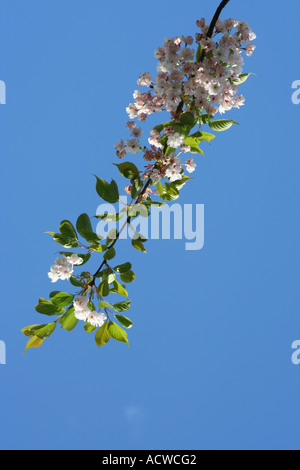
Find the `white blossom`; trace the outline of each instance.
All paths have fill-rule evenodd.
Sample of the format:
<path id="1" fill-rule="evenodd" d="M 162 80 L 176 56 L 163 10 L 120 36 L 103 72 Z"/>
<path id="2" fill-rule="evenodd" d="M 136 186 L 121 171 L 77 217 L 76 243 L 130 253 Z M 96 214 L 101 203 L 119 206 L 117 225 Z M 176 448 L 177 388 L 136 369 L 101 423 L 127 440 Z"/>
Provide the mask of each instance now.
<path id="1" fill-rule="evenodd" d="M 193 160 L 192 158 L 187 160 L 185 166 L 186 164 L 186 169 L 188 173 L 193 173 L 195 170 L 197 166 L 195 162 L 194 163 L 194 158 Z"/>
<path id="2" fill-rule="evenodd" d="M 103 326 L 103 325 L 107 319 L 107 318 L 104 313 L 100 312 L 90 312 L 87 319 L 87 321 L 93 326 L 95 326 L 99 327 Z"/>
<path id="3" fill-rule="evenodd" d="M 67 258 L 68 263 L 69 263 L 74 266 L 76 265 L 78 266 L 82 264 L 83 264 L 83 259 L 75 253 L 68 257 Z"/>
<path id="4" fill-rule="evenodd" d="M 138 153 L 140 150 L 140 144 L 138 140 L 136 139 L 130 139 L 126 141 L 126 145 L 125 149 L 127 153 L 130 153 L 134 155 Z"/>
<path id="5" fill-rule="evenodd" d="M 79 296 L 74 303 L 75 316 L 78 320 L 83 321 L 87 321 L 88 318 L 91 312 L 91 311 L 88 306 L 89 301 L 88 297 L 83 296 Z"/>
<path id="6" fill-rule="evenodd" d="M 174 149 L 176 149 L 181 146 L 184 142 L 184 137 L 179 134 L 180 133 L 175 132 L 175 133 L 169 136 L 167 141 L 168 145 Z"/>
<path id="7" fill-rule="evenodd" d="M 69 280 L 71 277 L 74 271 L 73 270 L 73 266 L 70 266 L 70 264 L 66 256 L 62 256 L 64 257 L 58 258 L 55 260 L 55 264 L 51 266 L 50 271 L 48 275 L 52 283 L 56 283 L 59 280 Z"/>

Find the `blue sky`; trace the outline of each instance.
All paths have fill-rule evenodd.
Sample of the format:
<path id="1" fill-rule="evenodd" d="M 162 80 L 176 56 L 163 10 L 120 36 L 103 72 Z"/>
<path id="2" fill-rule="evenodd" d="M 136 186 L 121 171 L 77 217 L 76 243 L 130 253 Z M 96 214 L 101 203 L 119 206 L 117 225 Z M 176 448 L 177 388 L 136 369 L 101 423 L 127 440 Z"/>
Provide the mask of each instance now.
<path id="1" fill-rule="evenodd" d="M 205 204 L 205 248 L 198 252 L 186 252 L 183 241 L 150 241 L 147 256 L 134 251 L 125 242 L 117 249 L 120 262 L 132 259 L 138 280 L 129 287 L 133 305 L 131 316 L 136 326 L 129 333 L 131 348 L 112 342 L 105 348 L 97 349 L 94 340 L 79 327 L 72 334 L 59 330 L 40 350 L 32 350 L 23 358 L 25 340 L 20 331 L 24 326 L 44 321 L 32 308 L 40 296 L 47 297 L 51 289 L 47 274 L 58 248 L 44 232 L 57 229 L 61 220 L 67 218 L 73 221 L 83 212 L 95 213 L 99 200 L 94 188 L 93 172 L 104 179 L 117 177 L 113 144 L 120 138 L 127 137 L 125 108 L 131 100 L 139 72 L 156 70 L 153 52 L 166 36 L 196 33 L 195 19 L 213 16 L 217 2 L 191 1 L 185 9 L 181 1 L 125 2 L 78 1 L 2 0 L 0 24 L 0 78 L 7 84 L 7 105 L 0 107 L 1 192 L 2 230 L 1 235 L 2 287 L 0 325 L 0 337 L 7 345 L 7 366 L 0 366 L 0 448 L 8 449 L 300 449 L 300 443 L 300 368 L 291 364 L 291 343 L 300 338 L 299 295 L 299 107 L 291 103 L 291 83 L 300 78 L 297 54 L 299 43 L 298 25 L 300 6 L 296 0 L 285 2 L 285 9 L 271 1 L 231 2 L 224 16 L 247 20 L 258 35 L 256 53 L 247 63 L 247 71 L 256 73 L 242 89 L 248 101 L 243 109 L 227 114 L 242 125 L 219 135 L 200 161 L 193 182 L 182 191 L 181 203 Z"/>

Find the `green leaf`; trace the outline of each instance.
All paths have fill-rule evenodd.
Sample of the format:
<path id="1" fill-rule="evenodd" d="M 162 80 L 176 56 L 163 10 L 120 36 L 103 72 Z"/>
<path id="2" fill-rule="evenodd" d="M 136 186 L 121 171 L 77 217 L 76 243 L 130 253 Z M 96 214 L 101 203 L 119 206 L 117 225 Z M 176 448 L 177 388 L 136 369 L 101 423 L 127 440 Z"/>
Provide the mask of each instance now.
<path id="1" fill-rule="evenodd" d="M 67 220 L 63 220 L 60 226 L 60 231 L 63 237 L 68 240 L 73 244 L 73 243 L 77 245 L 78 239 L 76 231 L 72 223 Z"/>
<path id="2" fill-rule="evenodd" d="M 164 192 L 162 196 L 160 197 L 164 200 L 171 201 L 177 200 L 179 197 L 180 196 L 179 191 L 177 187 L 174 183 L 166 183 L 164 188 Z"/>
<path id="3" fill-rule="evenodd" d="M 139 179 L 141 178 L 137 178 L 133 181 L 132 186 L 131 195 L 133 200 L 135 200 L 137 198 L 143 187 L 143 182 Z"/>
<path id="4" fill-rule="evenodd" d="M 59 315 L 64 312 L 63 310 L 52 303 L 52 302 L 41 298 L 40 300 L 39 298 L 39 303 L 35 308 L 38 313 L 50 316 L 57 315 Z"/>
<path id="5" fill-rule="evenodd" d="M 110 221 L 115 222 L 121 220 L 124 216 L 126 212 L 125 209 L 124 211 L 120 213 L 110 214 L 103 214 L 95 216 L 95 218 L 103 220 L 104 222 L 108 222 Z"/>
<path id="6" fill-rule="evenodd" d="M 120 295 L 127 298 L 128 300 L 128 293 L 124 287 L 116 280 L 115 282 L 114 280 L 114 287 L 119 295 Z"/>
<path id="7" fill-rule="evenodd" d="M 116 229 L 112 229 L 109 233 L 106 240 L 106 246 L 110 246 L 117 238 L 118 237 L 118 233 Z"/>
<path id="8" fill-rule="evenodd" d="M 91 224 L 90 219 L 88 215 L 84 213 L 78 218 L 76 226 L 77 228 L 78 233 L 84 238 L 84 234 L 87 232 L 93 232 L 93 229 Z"/>
<path id="9" fill-rule="evenodd" d="M 209 123 L 214 116 L 210 114 L 205 113 L 205 114 L 200 115 L 199 119 L 199 123 L 202 124 L 204 124 Z"/>
<path id="10" fill-rule="evenodd" d="M 107 250 L 107 246 L 103 245 L 102 246 L 99 242 L 96 246 L 96 244 L 93 244 L 91 248 L 92 248 L 94 252 L 95 251 L 101 253 L 105 252 Z"/>
<path id="11" fill-rule="evenodd" d="M 87 214 L 83 214 L 78 218 L 77 222 L 76 227 L 79 234 L 89 243 L 98 243 L 99 241 L 99 237 L 93 231 L 89 216 Z"/>
<path id="12" fill-rule="evenodd" d="M 98 347 L 101 347 L 108 343 L 111 337 L 111 336 L 109 332 L 109 327 L 108 322 L 105 322 L 103 326 L 100 328 L 98 330 L 95 336 L 95 340 Z"/>
<path id="13" fill-rule="evenodd" d="M 113 179 L 110 184 L 94 175 L 97 179 L 96 190 L 99 196 L 105 201 L 113 204 L 119 201 L 119 192 L 118 187 L 115 181 Z"/>
<path id="14" fill-rule="evenodd" d="M 130 270 L 124 273 L 120 273 L 120 278 L 122 281 L 123 282 L 127 284 L 133 282 L 136 278 L 136 276 L 134 272 Z"/>
<path id="15" fill-rule="evenodd" d="M 104 255 L 104 259 L 107 261 L 111 260 L 112 259 L 116 256 L 116 252 L 114 248 L 113 247 L 109 249 Z"/>
<path id="16" fill-rule="evenodd" d="M 193 128 L 195 125 L 197 121 L 192 113 L 188 112 L 186 112 L 182 114 L 180 120 L 181 124 L 184 125 L 188 126 L 191 128 Z"/>
<path id="17" fill-rule="evenodd" d="M 43 340 L 48 338 L 52 335 L 56 328 L 56 323 L 50 323 L 52 324 L 44 325 L 35 325 L 27 327 L 22 330 L 25 336 L 30 337 L 38 337 L 38 338 Z"/>
<path id="18" fill-rule="evenodd" d="M 103 301 L 102 300 L 99 304 L 98 308 L 101 309 L 110 308 L 114 308 L 107 302 Z"/>
<path id="19" fill-rule="evenodd" d="M 240 85 L 246 82 L 251 75 L 254 75 L 251 73 L 248 73 L 240 75 L 238 79 L 233 81 L 232 83 L 235 85 L 239 86 Z"/>
<path id="20" fill-rule="evenodd" d="M 139 171 L 135 165 L 133 163 L 129 162 L 124 162 L 120 164 L 116 164 L 117 167 L 122 175 L 126 178 L 130 180 L 134 180 L 137 178 L 139 178 Z"/>
<path id="21" fill-rule="evenodd" d="M 132 264 L 128 262 L 123 264 L 122 264 L 115 267 L 114 270 L 115 271 L 119 273 L 124 273 L 128 271 L 132 268 Z"/>
<path id="22" fill-rule="evenodd" d="M 147 251 L 145 247 L 142 242 L 138 239 L 137 240 L 133 239 L 132 240 L 132 246 L 139 251 L 144 252 L 142 253 L 147 253 Z"/>
<path id="23" fill-rule="evenodd" d="M 84 283 L 80 281 L 79 282 L 76 278 L 72 277 L 70 279 L 70 283 L 75 287 L 83 287 Z"/>
<path id="24" fill-rule="evenodd" d="M 100 296 L 105 297 L 107 297 L 109 294 L 109 285 L 107 280 L 106 279 L 102 281 L 99 287 L 99 289 L 98 291 Z"/>
<path id="25" fill-rule="evenodd" d="M 187 176 L 182 176 L 184 177 L 180 180 L 176 181 L 172 183 L 174 187 L 175 186 L 176 187 L 178 191 L 182 189 L 188 181 L 189 181 L 193 178 L 191 178 Z"/>
<path id="26" fill-rule="evenodd" d="M 110 321 L 108 325 L 108 330 L 111 337 L 117 341 L 125 343 L 129 346 L 129 344 L 127 334 L 124 330 L 115 323 Z"/>
<path id="27" fill-rule="evenodd" d="M 214 131 L 221 132 L 225 131 L 229 129 L 235 124 L 239 125 L 236 121 L 232 120 L 219 120 L 215 121 L 211 121 L 209 124 L 210 128 Z"/>
<path id="28" fill-rule="evenodd" d="M 193 154 L 202 154 L 204 157 L 204 152 L 199 148 L 200 140 L 196 137 L 194 137 L 190 136 L 185 139 L 184 143 L 191 148 L 190 152 Z"/>
<path id="29" fill-rule="evenodd" d="M 159 181 L 157 184 L 156 188 L 158 193 L 159 193 L 160 196 L 162 196 L 164 192 L 163 186 L 161 182 Z"/>
<path id="30" fill-rule="evenodd" d="M 124 316 L 115 314 L 115 317 L 119 322 L 122 326 L 128 329 L 132 328 L 133 324 L 133 322 L 128 318 Z"/>
<path id="31" fill-rule="evenodd" d="M 52 235 L 54 241 L 60 245 L 66 248 L 77 248 L 78 246 L 78 238 L 75 229 L 71 223 L 71 222 L 65 220 L 61 222 L 60 229 L 60 233 L 46 232 Z"/>
<path id="32" fill-rule="evenodd" d="M 86 333 L 93 333 L 97 328 L 98 327 L 94 326 L 87 322 L 87 323 L 84 324 L 84 329 Z"/>
<path id="33" fill-rule="evenodd" d="M 136 240 L 140 240 L 142 242 L 147 242 L 148 240 L 145 236 L 140 233 L 136 231 L 133 236 L 132 238 Z"/>
<path id="34" fill-rule="evenodd" d="M 199 45 L 196 53 L 196 62 L 199 62 L 201 58 L 203 49 L 201 45 Z"/>
<path id="35" fill-rule="evenodd" d="M 167 204 L 159 201 L 153 201 L 149 198 L 147 198 L 147 200 L 143 203 L 148 207 L 154 206 L 159 207 L 163 207 Z"/>
<path id="36" fill-rule="evenodd" d="M 28 326 L 22 329 L 21 331 L 26 337 L 30 337 L 35 336 L 33 332 L 32 334 L 34 328 L 38 328 L 44 325 L 30 325 L 32 326 Z"/>
<path id="37" fill-rule="evenodd" d="M 71 307 L 64 315 L 60 320 L 61 328 L 69 332 L 73 331 L 77 325 L 78 324 L 78 320 L 75 316 L 75 314 L 74 307 Z"/>
<path id="38" fill-rule="evenodd" d="M 53 304 L 60 308 L 65 307 L 69 305 L 73 302 L 74 298 L 74 296 L 70 294 L 63 292 L 52 292 L 50 295 L 51 300 Z"/>
<path id="39" fill-rule="evenodd" d="M 211 134 L 212 133 L 202 132 L 198 131 L 190 136 L 192 138 L 194 138 L 198 146 L 200 143 L 201 142 L 206 141 L 210 144 L 213 139 L 215 139 L 215 135 Z"/>
<path id="40" fill-rule="evenodd" d="M 118 313 L 122 313 L 127 311 L 129 310 L 131 305 L 131 301 L 124 301 L 126 302 L 121 302 L 113 304 L 112 308 Z"/>
<path id="41" fill-rule="evenodd" d="M 24 354 L 31 348 L 39 348 L 43 343 L 45 341 L 41 339 L 35 336 L 29 340 L 27 344 L 26 349 L 25 348 Z"/>

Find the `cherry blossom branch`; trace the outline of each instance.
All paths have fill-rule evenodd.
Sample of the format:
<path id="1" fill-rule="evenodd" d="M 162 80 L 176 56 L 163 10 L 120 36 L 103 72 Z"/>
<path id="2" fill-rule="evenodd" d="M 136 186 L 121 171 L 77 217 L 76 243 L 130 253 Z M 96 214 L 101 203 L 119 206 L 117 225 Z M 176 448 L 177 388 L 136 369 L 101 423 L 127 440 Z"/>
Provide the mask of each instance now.
<path id="1" fill-rule="evenodd" d="M 155 79 L 147 72 L 141 74 L 137 82 L 138 86 L 149 88 L 145 93 L 137 90 L 133 94 L 135 102 L 130 104 L 126 110 L 130 119 L 126 126 L 132 137 L 125 142 L 121 139 L 115 146 L 117 157 L 122 160 L 127 154 L 137 155 L 140 151 L 144 153 L 143 158 L 147 163 L 142 173 L 131 160 L 116 165 L 121 175 L 131 182 L 124 189 L 131 197 L 115 217 L 98 216 L 105 222 L 121 220 L 125 216 L 125 222 L 109 232 L 104 243 L 99 242 L 104 239 L 95 233 L 88 214 L 80 214 L 75 227 L 69 220 L 61 221 L 59 233 L 48 232 L 58 244 L 66 249 L 79 248 L 89 250 L 87 254 L 60 252 L 61 257 L 57 258 L 48 275 L 52 283 L 69 280 L 72 287 L 81 287 L 81 293 L 72 293 L 55 291 L 50 293 L 50 300 L 41 298 L 35 308 L 38 313 L 49 316 L 58 315 L 58 319 L 46 325 L 35 325 L 24 328 L 22 332 L 29 338 L 26 349 L 38 347 L 52 335 L 58 324 L 67 331 L 73 331 L 79 320 L 83 322 L 86 333 L 92 333 L 97 329 L 95 340 L 98 347 L 104 346 L 110 339 L 129 344 L 126 331 L 133 326 L 132 320 L 122 314 L 130 309 L 131 303 L 125 284 L 131 283 L 136 277 L 130 261 L 111 268 L 110 262 L 116 255 L 115 245 L 128 225 L 135 232 L 131 245 L 141 252 L 147 252 L 143 242 L 147 241 L 133 226 L 133 219 L 142 215 L 141 207 L 146 210 L 146 216 L 151 216 L 151 206 L 163 206 L 166 201 L 173 201 L 179 198 L 181 189 L 191 179 L 186 173 L 193 173 L 197 166 L 193 158 L 181 161 L 183 154 L 204 154 L 201 146 L 202 142 L 210 143 L 216 136 L 201 129 L 207 124 L 212 131 L 221 132 L 230 129 L 237 121 L 214 118 L 217 113 L 223 114 L 231 109 L 243 106 L 245 99 L 243 95 L 238 94 L 239 86 L 245 82 L 251 74 L 243 72 L 244 61 L 242 51 L 250 58 L 256 47 L 251 41 L 257 37 L 246 22 L 234 19 L 220 20 L 220 15 L 230 0 L 222 0 L 209 25 L 203 17 L 195 23 L 201 31 L 196 34 L 197 49 L 191 48 L 195 40 L 190 36 L 178 36 L 166 39 L 163 45 L 154 52 L 159 62 Z M 143 130 L 137 127 L 136 119 L 144 123 L 151 114 L 163 111 L 170 112 L 171 121 L 162 123 L 151 130 L 148 140 L 150 147 L 144 146 L 140 141 Z M 121 202 L 118 184 L 113 180 L 109 183 L 97 177 L 96 191 L 103 201 L 113 204 Z M 103 260 L 94 275 L 89 272 L 82 272 L 78 277 L 74 273 L 74 267 L 87 263 L 93 254 L 103 253 Z M 111 304 L 106 299 L 111 294 L 116 294 L 127 299 Z M 109 318 L 108 312 L 112 312 L 121 327 Z M 80 243 L 79 236 L 87 241 L 90 246 Z M 152 195 L 159 196 L 159 201 L 152 200 Z M 217 40 L 213 39 L 218 33 L 223 35 Z M 199 125 L 199 130 L 195 132 L 195 125 Z M 135 206 L 140 206 L 134 211 Z"/>
<path id="2" fill-rule="evenodd" d="M 224 8 L 226 7 L 230 0 L 223 0 L 216 11 L 209 28 L 207 35 L 208 38 L 211 38 L 218 20 Z M 116 238 L 112 244 L 107 248 L 109 249 L 114 247 L 118 240 L 122 232 L 131 221 L 131 217 L 128 217 L 125 224 L 123 226 L 120 231 L 116 234 Z M 137 203 L 139 203 L 141 197 L 143 197 L 151 183 L 151 175 L 150 175 L 143 189 L 137 197 Z M 93 279 L 90 285 L 94 285 L 96 278 L 101 271 L 105 264 L 105 262 L 103 262 L 93 277 Z M 178 106 L 177 113 L 180 113 L 182 110 L 184 105 L 184 101 L 181 101 L 180 105 Z M 199 62 L 202 62 L 205 56 L 205 52 L 203 49 Z"/>

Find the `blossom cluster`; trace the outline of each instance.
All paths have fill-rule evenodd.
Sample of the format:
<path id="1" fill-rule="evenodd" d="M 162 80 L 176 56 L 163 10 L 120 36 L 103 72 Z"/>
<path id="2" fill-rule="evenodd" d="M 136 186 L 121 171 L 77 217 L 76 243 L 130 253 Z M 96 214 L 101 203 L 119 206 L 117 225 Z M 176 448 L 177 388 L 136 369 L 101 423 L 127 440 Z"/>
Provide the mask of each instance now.
<path id="1" fill-rule="evenodd" d="M 242 73 L 244 62 L 242 50 L 250 57 L 256 48 L 250 41 L 254 40 L 256 36 L 249 27 L 248 23 L 230 19 L 223 22 L 219 20 L 216 25 L 215 35 L 213 39 L 206 37 L 210 26 L 206 24 L 205 18 L 197 21 L 197 25 L 202 32 L 196 34 L 196 45 L 201 47 L 204 53 L 204 57 L 202 61 L 195 60 L 195 49 L 189 47 L 195 42 L 191 36 L 185 37 L 166 38 L 164 45 L 155 51 L 155 56 L 159 61 L 157 69 L 158 74 L 153 82 L 150 73 L 143 73 L 138 80 L 138 86 L 146 86 L 154 89 L 143 93 L 135 90 L 134 96 L 135 102 L 129 105 L 127 111 L 131 119 L 137 118 L 144 122 L 149 115 L 165 110 L 169 112 L 175 117 L 178 107 L 182 100 L 190 110 L 203 109 L 208 113 L 214 115 L 218 112 L 223 113 L 244 104 L 244 96 L 237 95 L 238 87 L 234 83 Z M 219 33 L 223 35 L 220 39 L 216 39 Z"/>
<path id="2" fill-rule="evenodd" d="M 89 301 L 88 297 L 83 296 L 79 296 L 74 303 L 75 316 L 78 320 L 90 323 L 92 326 L 99 327 L 103 326 L 107 318 L 104 313 L 100 312 L 92 311 L 89 307 Z"/>
<path id="3" fill-rule="evenodd" d="M 209 26 L 203 18 L 197 21 L 197 27 L 201 29 L 196 35 L 195 41 L 191 36 L 183 36 L 172 38 L 166 38 L 164 45 L 155 51 L 155 56 L 158 60 L 157 74 L 154 80 L 150 72 L 142 73 L 137 82 L 139 87 L 147 87 L 148 91 L 143 92 L 138 90 L 134 92 L 134 103 L 129 104 L 127 112 L 131 120 L 127 123 L 127 127 L 131 132 L 131 138 L 126 141 L 120 140 L 115 147 L 119 158 L 123 158 L 129 153 L 135 155 L 140 151 L 144 151 L 144 159 L 149 162 L 153 162 L 152 171 L 148 171 L 154 184 L 164 177 L 168 178 L 172 182 L 182 179 L 184 172 L 179 155 L 183 153 L 188 153 L 191 149 L 184 143 L 185 137 L 178 132 L 171 126 L 164 128 L 163 135 L 155 129 L 151 131 L 148 141 L 150 148 L 142 147 L 140 140 L 142 133 L 142 129 L 137 127 L 135 119 L 145 122 L 149 115 L 163 111 L 168 111 L 171 115 L 173 120 L 179 120 L 182 112 L 192 113 L 197 120 L 203 112 L 214 117 L 217 113 L 223 114 L 233 108 L 239 108 L 244 105 L 245 100 L 244 96 L 238 93 L 238 86 L 243 70 L 244 61 L 242 51 L 249 57 L 253 54 L 255 47 L 252 42 L 257 37 L 246 22 L 230 19 L 223 21 L 217 21 L 212 39 L 208 37 Z M 163 136 L 168 136 L 167 144 L 172 150 L 180 152 L 176 155 L 173 153 L 166 159 L 162 140 Z M 188 159 L 185 166 L 188 173 L 195 171 L 196 165 L 193 159 Z"/>
<path id="4" fill-rule="evenodd" d="M 75 265 L 80 265 L 83 263 L 83 259 L 76 254 L 72 254 L 72 255 L 67 257 L 65 256 L 56 259 L 55 264 L 51 266 L 50 271 L 48 275 L 52 283 L 56 283 L 59 280 L 69 280 L 73 274 Z"/>

